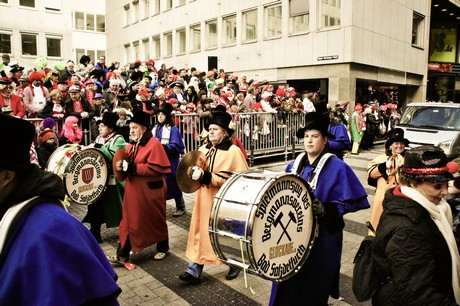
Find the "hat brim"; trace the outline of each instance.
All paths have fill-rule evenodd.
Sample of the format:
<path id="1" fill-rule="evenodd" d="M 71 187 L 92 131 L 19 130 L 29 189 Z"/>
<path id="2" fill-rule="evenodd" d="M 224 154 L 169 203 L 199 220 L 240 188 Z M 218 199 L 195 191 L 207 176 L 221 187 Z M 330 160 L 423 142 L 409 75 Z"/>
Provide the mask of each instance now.
<path id="1" fill-rule="evenodd" d="M 296 133 L 296 136 L 299 140 L 304 138 L 305 136 L 305 131 L 308 130 L 317 130 L 321 132 L 323 134 L 321 130 L 313 128 L 307 127 L 302 127 L 298 129 Z M 327 131 L 326 134 L 323 136 L 333 139 L 336 137 Z"/>
<path id="2" fill-rule="evenodd" d="M 451 173 L 447 172 L 443 173 L 444 174 L 428 175 L 423 175 L 415 174 L 417 175 L 405 173 L 404 171 L 400 170 L 400 175 L 404 176 L 407 178 L 415 180 L 421 182 L 421 181 L 436 182 L 447 182 L 453 179 L 453 175 Z"/>
<path id="3" fill-rule="evenodd" d="M 385 147 L 387 150 L 391 148 L 389 147 L 395 142 L 404 142 L 406 147 L 408 147 L 410 143 L 410 141 L 406 138 L 399 138 L 391 139 L 391 138 L 387 140 L 385 144 Z"/>

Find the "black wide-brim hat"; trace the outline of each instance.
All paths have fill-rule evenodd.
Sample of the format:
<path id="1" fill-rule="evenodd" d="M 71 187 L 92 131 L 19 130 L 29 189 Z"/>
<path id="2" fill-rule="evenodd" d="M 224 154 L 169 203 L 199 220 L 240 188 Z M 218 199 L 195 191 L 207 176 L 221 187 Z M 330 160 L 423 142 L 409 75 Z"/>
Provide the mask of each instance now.
<path id="1" fill-rule="evenodd" d="M 220 111 L 216 111 L 214 112 L 213 112 L 208 122 L 205 126 L 205 129 L 209 131 L 209 126 L 212 124 L 218 125 L 228 132 L 229 136 L 233 136 L 234 130 L 231 126 L 232 121 L 232 117 L 229 113 Z"/>
<path id="2" fill-rule="evenodd" d="M 161 104 L 158 110 L 158 112 L 159 112 L 163 113 L 166 117 L 170 118 L 173 110 L 173 106 L 170 104 L 166 102 L 165 102 Z"/>
<path id="3" fill-rule="evenodd" d="M 387 150 L 389 150 L 391 145 L 395 142 L 404 142 L 407 148 L 410 142 L 408 139 L 404 138 L 404 130 L 400 128 L 396 128 L 388 132 L 388 138 L 385 144 L 386 151 Z"/>
<path id="4" fill-rule="evenodd" d="M 117 128 L 117 122 L 119 118 L 120 117 L 116 114 L 112 112 L 105 112 L 103 115 L 102 119 L 97 120 L 96 124 L 98 125 L 101 123 L 110 128 L 115 129 Z"/>
<path id="5" fill-rule="evenodd" d="M 137 111 L 131 119 L 130 122 L 139 124 L 148 128 L 150 125 L 150 115 L 142 111 Z"/>
<path id="6" fill-rule="evenodd" d="M 332 137 L 334 136 L 328 132 L 329 122 L 329 118 L 327 115 L 319 113 L 320 112 L 310 112 L 305 115 L 305 126 L 298 129 L 296 133 L 296 137 L 299 139 L 303 139 L 305 136 L 305 131 L 308 130 L 319 130 L 323 136 Z"/>
<path id="7" fill-rule="evenodd" d="M 8 115 L 0 114 L 0 142 L 8 147 L 0 151 L 0 168 L 10 170 L 25 170 L 31 167 L 30 158 L 30 150 L 35 133 L 34 125 L 25 120 Z"/>
<path id="8" fill-rule="evenodd" d="M 453 173 L 457 173 L 459 166 L 454 162 L 447 162 L 447 158 L 443 150 L 438 147 L 430 145 L 423 145 L 407 151 L 404 158 L 404 164 L 400 171 L 401 175 L 414 180 L 419 181 L 442 182 L 447 182 L 453 178 Z"/>

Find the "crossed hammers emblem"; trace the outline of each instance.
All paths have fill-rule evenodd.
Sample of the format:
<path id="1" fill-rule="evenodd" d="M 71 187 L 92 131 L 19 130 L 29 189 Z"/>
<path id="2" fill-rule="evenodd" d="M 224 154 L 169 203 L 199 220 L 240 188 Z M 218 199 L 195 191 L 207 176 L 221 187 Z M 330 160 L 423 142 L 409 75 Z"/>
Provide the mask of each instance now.
<path id="1" fill-rule="evenodd" d="M 284 225 L 281 219 L 282 219 L 284 215 L 283 212 L 280 212 L 280 213 L 273 223 L 274 227 L 276 227 L 279 225 L 280 225 L 283 231 L 277 243 L 278 245 L 285 234 L 289 240 L 289 241 L 293 241 L 292 240 L 287 230 L 287 229 L 291 222 L 297 223 L 296 217 L 292 211 L 288 212 L 289 220 L 285 227 Z"/>

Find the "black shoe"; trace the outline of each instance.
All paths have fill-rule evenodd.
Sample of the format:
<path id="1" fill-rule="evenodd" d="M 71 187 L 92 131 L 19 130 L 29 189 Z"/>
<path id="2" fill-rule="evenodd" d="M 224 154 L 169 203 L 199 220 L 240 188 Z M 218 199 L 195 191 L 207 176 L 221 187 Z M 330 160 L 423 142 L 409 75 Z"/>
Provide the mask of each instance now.
<path id="1" fill-rule="evenodd" d="M 240 271 L 241 270 L 234 268 L 230 267 L 230 268 L 225 277 L 228 280 L 232 280 L 236 278 L 239 275 Z"/>
<path id="2" fill-rule="evenodd" d="M 90 230 L 91 233 L 94 237 L 98 243 L 103 243 L 103 240 L 102 240 L 100 232 L 98 230 L 97 232 Z"/>
<path id="3" fill-rule="evenodd" d="M 184 272 L 178 275 L 179 279 L 190 284 L 195 285 L 201 283 L 201 278 L 197 278 L 192 275 L 191 274 L 187 272 Z"/>

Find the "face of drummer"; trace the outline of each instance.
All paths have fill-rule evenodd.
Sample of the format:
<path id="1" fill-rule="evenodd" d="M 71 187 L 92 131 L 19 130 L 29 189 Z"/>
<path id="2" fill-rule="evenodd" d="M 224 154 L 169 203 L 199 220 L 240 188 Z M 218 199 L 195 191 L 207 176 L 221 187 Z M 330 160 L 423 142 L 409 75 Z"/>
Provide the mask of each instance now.
<path id="1" fill-rule="evenodd" d="M 327 137 L 324 137 L 320 131 L 315 129 L 310 129 L 312 130 L 306 130 L 304 134 L 304 146 L 307 153 L 309 157 L 315 158 L 321 154 L 321 153 L 324 149 L 327 143 Z"/>
<path id="2" fill-rule="evenodd" d="M 132 122 L 131 121 L 129 125 L 130 129 L 130 137 L 133 141 L 137 142 L 140 140 L 144 133 L 147 129 L 148 128 L 144 126 L 137 123 Z"/>
<path id="3" fill-rule="evenodd" d="M 393 155 L 396 154 L 402 154 L 405 149 L 405 142 L 394 142 L 390 145 L 390 149 Z"/>
<path id="4" fill-rule="evenodd" d="M 212 144 L 214 146 L 218 144 L 224 140 L 228 135 L 227 131 L 218 125 L 214 124 L 210 124 L 209 127 L 209 140 Z"/>
<path id="5" fill-rule="evenodd" d="M 99 132 L 99 136 L 104 138 L 108 136 L 112 131 L 112 129 L 105 125 L 106 124 L 100 123 L 98 127 Z"/>

